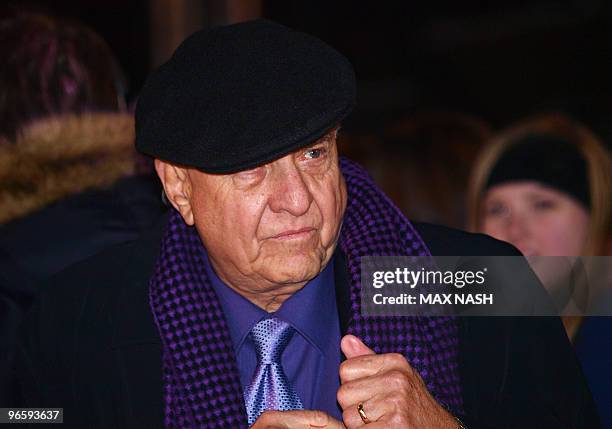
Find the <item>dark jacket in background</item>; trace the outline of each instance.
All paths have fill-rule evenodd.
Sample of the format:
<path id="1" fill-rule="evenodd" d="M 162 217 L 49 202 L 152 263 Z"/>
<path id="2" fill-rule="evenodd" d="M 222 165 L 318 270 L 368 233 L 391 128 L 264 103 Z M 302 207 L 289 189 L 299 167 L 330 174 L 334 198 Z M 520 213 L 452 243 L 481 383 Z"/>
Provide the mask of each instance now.
<path id="1" fill-rule="evenodd" d="M 159 250 L 162 224 L 138 241 L 123 245 L 77 265 L 55 277 L 33 308 L 19 336 L 19 356 L 16 361 L 22 405 L 32 407 L 63 407 L 65 427 L 110 428 L 157 428 L 163 426 L 163 389 L 160 338 L 149 307 L 148 284 Z M 590 394 L 559 319 L 552 317 L 464 317 L 460 319 L 460 363 L 466 423 L 469 428 L 598 428 L 599 424 Z M 414 224 L 434 255 L 466 255 L 458 263 L 468 262 L 469 255 L 519 255 L 513 247 L 486 237 L 423 224 Z M 351 311 L 347 294 L 348 280 L 344 257 L 339 251 L 334 258 L 336 290 L 341 327 L 346 327 Z M 509 282 L 514 273 L 505 273 Z"/>
<path id="2" fill-rule="evenodd" d="M 124 113 L 99 112 L 87 114 L 45 117 L 31 123 L 22 129 L 14 142 L 0 141 L 0 163 L 3 167 L 0 173 L 0 335 L 0 407 L 9 406 L 12 400 L 7 382 L 9 363 L 17 329 L 23 315 L 40 289 L 40 283 L 65 268 L 117 244 L 137 239 L 163 212 L 160 184 L 154 176 L 134 176 L 133 117 Z"/>
<path id="3" fill-rule="evenodd" d="M 135 176 L 121 179 L 108 189 L 95 189 L 66 198 L 27 216 L 0 226 L 0 252 L 10 256 L 12 260 L 0 259 L 0 273 L 10 264 L 12 269 L 23 272 L 34 280 L 39 282 L 80 261 L 88 258 L 109 247 L 128 241 L 134 240 L 151 227 L 164 211 L 164 207 L 161 201 L 161 187 L 157 178 L 153 176 Z"/>
<path id="4" fill-rule="evenodd" d="M 0 406 L 8 406 L 12 403 L 11 392 L 7 392 L 9 363 L 14 345 L 16 332 L 23 315 L 39 291 L 40 283 L 60 271 L 107 248 L 136 239 L 162 216 L 161 189 L 157 179 L 153 177 L 132 177 L 122 179 L 109 189 L 88 191 L 57 202 L 39 211 L 0 227 L 0 331 L 2 338 L 0 345 Z"/>
<path id="5" fill-rule="evenodd" d="M 0 257 L 0 272 L 11 269 L 23 272 L 35 281 L 45 279 L 61 270 L 110 246 L 137 238 L 141 232 L 149 228 L 162 211 L 161 188 L 153 174 L 146 176 L 135 176 L 134 121 L 130 114 L 119 112 L 91 112 L 78 115 L 70 114 L 43 117 L 25 125 L 13 142 L 0 138 L 0 210 L 0 254 L 10 258 Z"/>

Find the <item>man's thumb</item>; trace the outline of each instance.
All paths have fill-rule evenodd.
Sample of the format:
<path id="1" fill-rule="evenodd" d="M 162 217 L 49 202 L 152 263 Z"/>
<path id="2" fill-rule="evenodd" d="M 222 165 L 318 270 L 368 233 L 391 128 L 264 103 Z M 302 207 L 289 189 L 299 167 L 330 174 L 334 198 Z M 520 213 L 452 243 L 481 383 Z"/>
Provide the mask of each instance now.
<path id="1" fill-rule="evenodd" d="M 357 337 L 349 334 L 344 336 L 341 341 L 341 349 L 347 359 L 359 356 L 366 355 L 372 355 L 376 353 L 369 348 Z"/>

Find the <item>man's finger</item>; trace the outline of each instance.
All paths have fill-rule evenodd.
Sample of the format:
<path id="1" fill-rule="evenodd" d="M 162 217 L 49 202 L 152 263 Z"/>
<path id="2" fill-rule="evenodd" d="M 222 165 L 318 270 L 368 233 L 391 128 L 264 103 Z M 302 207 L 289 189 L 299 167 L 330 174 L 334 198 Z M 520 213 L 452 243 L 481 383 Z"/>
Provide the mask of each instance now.
<path id="1" fill-rule="evenodd" d="M 409 394 L 420 385 L 415 380 L 411 380 L 407 374 L 399 371 L 391 371 L 375 376 L 367 377 L 343 383 L 338 390 L 337 395 L 337 400 L 341 408 L 345 410 L 353 404 L 357 404 L 378 397 L 385 397 L 391 393 L 396 396 Z"/>
<path id="2" fill-rule="evenodd" d="M 256 420 L 251 429 L 305 429 L 316 428 L 337 429 L 345 429 L 343 424 L 321 411 L 315 410 L 293 410 L 291 411 L 266 411 Z"/>
<path id="3" fill-rule="evenodd" d="M 367 377 L 374 376 L 391 371 L 400 371 L 411 375 L 415 372 L 403 355 L 396 353 L 386 353 L 377 355 L 364 355 L 355 357 L 342 362 L 340 366 L 339 372 L 341 383 L 345 383 L 351 381 Z"/>
<path id="4" fill-rule="evenodd" d="M 358 402 L 344 408 L 342 416 L 343 422 L 347 429 L 359 428 L 365 424 L 360 415 L 358 405 L 361 404 L 366 417 L 372 422 L 376 422 L 378 420 L 389 410 L 384 401 L 386 397 L 382 395 L 379 395 L 368 400 Z"/>
<path id="5" fill-rule="evenodd" d="M 373 355 L 376 353 L 369 348 L 358 337 L 349 334 L 344 336 L 341 341 L 341 349 L 347 359 L 365 355 Z"/>

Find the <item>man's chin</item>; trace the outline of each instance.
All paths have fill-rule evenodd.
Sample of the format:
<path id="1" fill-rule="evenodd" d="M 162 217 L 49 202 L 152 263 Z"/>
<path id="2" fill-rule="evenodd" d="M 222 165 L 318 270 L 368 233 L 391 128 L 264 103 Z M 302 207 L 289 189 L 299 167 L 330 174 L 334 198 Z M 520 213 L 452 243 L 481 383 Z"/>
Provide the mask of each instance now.
<path id="1" fill-rule="evenodd" d="M 266 262 L 264 269 L 267 274 L 266 276 L 271 282 L 279 284 L 289 284 L 304 283 L 310 281 L 319 274 L 322 268 L 322 259 L 314 255 L 284 255 L 281 257 L 277 257 Z"/>

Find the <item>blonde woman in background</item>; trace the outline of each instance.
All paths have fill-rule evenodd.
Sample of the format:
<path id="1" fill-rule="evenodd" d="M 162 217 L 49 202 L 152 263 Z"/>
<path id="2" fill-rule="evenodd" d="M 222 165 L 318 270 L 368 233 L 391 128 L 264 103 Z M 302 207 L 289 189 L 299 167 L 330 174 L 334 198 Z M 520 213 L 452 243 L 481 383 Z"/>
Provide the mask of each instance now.
<path id="1" fill-rule="evenodd" d="M 576 314 L 581 305 L 574 302 L 576 296 L 552 285 L 564 283 L 559 281 L 559 270 L 550 269 L 560 258 L 538 258 L 542 256 L 609 256 L 612 250 L 611 221 L 611 180 L 612 166 L 610 156 L 601 141 L 587 127 L 565 116 L 556 114 L 527 119 L 501 132 L 484 148 L 474 166 L 468 192 L 468 228 L 472 231 L 482 232 L 515 245 L 528 259 L 558 306 L 567 314 Z M 612 320 L 608 317 L 583 318 L 575 316 L 565 316 L 563 320 L 568 336 L 574 343 L 600 411 L 603 427 L 612 427 L 612 390 L 607 384 L 612 375 Z M 578 296 L 577 301 L 587 300 L 586 291 L 584 296 Z"/>

